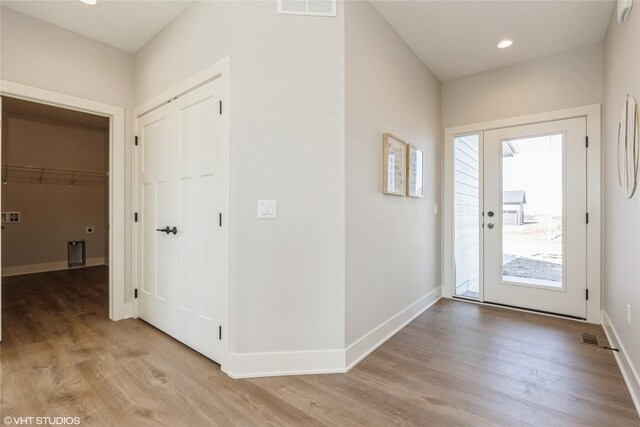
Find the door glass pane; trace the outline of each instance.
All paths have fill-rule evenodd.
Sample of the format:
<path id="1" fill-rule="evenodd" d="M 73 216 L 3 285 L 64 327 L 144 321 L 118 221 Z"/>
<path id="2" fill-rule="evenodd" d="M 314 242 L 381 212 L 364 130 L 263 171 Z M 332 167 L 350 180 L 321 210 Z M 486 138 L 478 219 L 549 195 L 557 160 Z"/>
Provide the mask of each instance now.
<path id="1" fill-rule="evenodd" d="M 458 136 L 454 138 L 455 182 L 455 285 L 454 295 L 474 299 L 479 299 L 480 273 L 480 175 L 479 135 Z"/>
<path id="2" fill-rule="evenodd" d="M 563 285 L 563 134 L 552 135 L 503 141 L 503 171 L 502 175 L 503 189 L 503 229 L 503 281 L 521 284 L 559 288 Z"/>

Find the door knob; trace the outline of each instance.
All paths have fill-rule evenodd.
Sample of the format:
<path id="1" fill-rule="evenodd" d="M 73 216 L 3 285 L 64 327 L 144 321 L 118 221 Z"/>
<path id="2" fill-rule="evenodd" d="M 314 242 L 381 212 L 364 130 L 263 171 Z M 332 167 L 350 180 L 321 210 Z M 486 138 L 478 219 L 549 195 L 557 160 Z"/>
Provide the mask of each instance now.
<path id="1" fill-rule="evenodd" d="M 156 231 L 164 232 L 167 234 L 171 234 L 172 232 L 175 236 L 177 233 L 177 228 L 175 227 L 171 228 L 168 226 L 163 229 L 156 229 Z"/>
<path id="2" fill-rule="evenodd" d="M 494 228 L 494 224 L 492 223 L 488 223 L 487 227 L 490 229 L 493 229 Z"/>

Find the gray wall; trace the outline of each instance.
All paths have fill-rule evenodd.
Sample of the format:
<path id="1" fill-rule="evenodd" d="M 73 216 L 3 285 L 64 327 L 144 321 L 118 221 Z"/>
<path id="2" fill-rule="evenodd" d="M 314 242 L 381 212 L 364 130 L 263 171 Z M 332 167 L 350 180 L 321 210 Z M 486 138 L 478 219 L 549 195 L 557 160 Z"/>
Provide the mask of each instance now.
<path id="1" fill-rule="evenodd" d="M 442 127 L 444 128 L 574 107 L 604 102 L 604 47 L 602 43 L 549 56 L 449 81 L 442 84 Z"/>
<path id="2" fill-rule="evenodd" d="M 56 183 L 72 177 L 48 174 L 43 177 L 43 184 L 22 182 L 14 182 L 11 178 L 2 189 L 2 211 L 17 211 L 21 213 L 21 223 L 6 224 L 2 234 L 2 268 L 67 261 L 67 242 L 71 240 L 86 240 L 86 258 L 106 258 L 106 186 L 97 186 L 99 181 L 78 177 L 78 183 L 73 186 Z M 3 134 L 2 143 L 3 163 L 14 165 L 36 165 L 45 167 L 107 171 L 107 139 L 106 132 L 5 116 L 3 120 Z M 85 234 L 85 226 L 94 226 L 94 234 Z M 11 172 L 11 177 L 20 177 L 19 173 Z M 31 178 L 22 174 L 24 181 Z"/>
<path id="3" fill-rule="evenodd" d="M 137 53 L 135 68 L 136 104 L 146 101 L 225 56 L 230 56 L 231 178 L 231 262 L 232 352 L 245 353 L 306 350 L 343 349 L 344 343 L 344 24 L 341 6 L 336 19 L 277 15 L 275 1 L 262 2 L 196 2 Z M 258 199 L 277 199 L 278 220 L 256 219 Z"/>
<path id="4" fill-rule="evenodd" d="M 368 2 L 352 1 L 345 4 L 346 34 L 346 319 L 346 342 L 348 346 L 433 290 L 440 286 L 440 217 L 433 214 L 433 203 L 440 204 L 441 169 L 440 130 L 440 83 Z M 425 151 L 425 194 L 423 199 L 382 195 L 382 134 L 387 131 Z"/>
<path id="5" fill-rule="evenodd" d="M 636 194 L 632 199 L 627 200 L 617 183 L 617 128 L 626 96 L 630 94 L 640 101 L 640 2 L 635 1 L 630 20 L 625 24 L 619 24 L 613 17 L 606 39 L 606 100 L 604 108 L 603 146 L 604 166 L 604 201 L 603 206 L 604 234 L 604 308 L 628 354 L 626 355 L 636 368 L 640 366 L 640 194 Z M 632 325 L 628 325 L 626 319 L 626 304 L 632 305 Z"/>

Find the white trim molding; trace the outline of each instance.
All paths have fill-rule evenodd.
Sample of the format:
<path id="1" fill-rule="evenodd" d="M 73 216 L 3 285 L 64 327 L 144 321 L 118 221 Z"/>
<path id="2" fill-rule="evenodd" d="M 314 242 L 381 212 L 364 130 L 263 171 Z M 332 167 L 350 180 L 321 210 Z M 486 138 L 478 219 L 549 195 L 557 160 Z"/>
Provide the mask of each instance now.
<path id="1" fill-rule="evenodd" d="M 377 327 L 350 345 L 346 349 L 346 371 L 351 369 L 417 317 L 441 299 L 442 293 L 442 289 L 440 285 L 438 287 L 381 324 Z"/>
<path id="2" fill-rule="evenodd" d="M 22 99 L 30 101 L 103 116 L 110 118 L 109 143 L 109 269 L 109 319 L 114 320 L 120 320 L 125 318 L 125 285 L 126 281 L 124 264 L 125 240 L 125 159 L 124 153 L 125 145 L 125 112 L 124 108 L 30 86 L 0 79 L 0 95 Z"/>
<path id="3" fill-rule="evenodd" d="M 227 374 L 233 378 L 249 378 L 275 376 L 338 373 L 346 373 L 417 317 L 441 299 L 441 286 L 438 287 L 387 320 L 349 346 L 345 349 L 306 351 L 251 353 L 229 353 Z"/>
<path id="4" fill-rule="evenodd" d="M 610 347 L 619 349 L 620 352 L 612 351 L 629 391 L 637 412 L 640 416 L 640 377 L 636 369 L 631 360 L 627 356 L 627 352 L 624 345 L 621 341 L 607 313 L 603 309 L 602 316 L 602 325 Z"/>
<path id="5" fill-rule="evenodd" d="M 2 277 L 7 277 L 28 274 L 56 271 L 81 269 L 84 268 L 89 267 L 106 265 L 104 257 L 98 257 L 94 258 L 86 258 L 86 265 L 81 267 L 69 267 L 67 261 L 52 262 L 36 264 L 12 266 L 2 268 Z"/>
<path id="6" fill-rule="evenodd" d="M 243 378 L 294 375 L 337 373 L 345 373 L 345 350 L 335 350 L 302 351 L 261 353 L 228 353 L 228 366 L 227 373 L 230 377 L 238 379 Z"/>
<path id="7" fill-rule="evenodd" d="M 587 288 L 589 292 L 589 298 L 587 302 L 587 323 L 601 324 L 601 153 L 601 104 L 595 104 L 578 107 L 466 125 L 444 129 L 443 140 L 443 158 L 444 162 L 443 187 L 443 211 L 442 268 L 443 282 L 442 297 L 453 298 L 454 264 L 454 240 L 453 183 L 454 178 L 452 137 L 471 134 L 479 134 L 482 142 L 484 132 L 496 129 L 541 123 L 581 117 L 586 117 L 588 142 L 587 167 L 587 210 L 589 214 L 589 224 L 587 230 Z M 483 298 L 482 276 L 481 278 L 480 303 Z"/>

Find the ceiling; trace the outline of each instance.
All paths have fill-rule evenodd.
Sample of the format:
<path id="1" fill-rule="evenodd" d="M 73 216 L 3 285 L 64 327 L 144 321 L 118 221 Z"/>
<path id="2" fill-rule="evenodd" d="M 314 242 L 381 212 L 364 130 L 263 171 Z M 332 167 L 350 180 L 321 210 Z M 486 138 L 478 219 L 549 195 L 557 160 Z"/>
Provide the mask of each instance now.
<path id="1" fill-rule="evenodd" d="M 39 103 L 2 96 L 2 113 L 5 115 L 20 118 L 42 120 L 55 123 L 79 126 L 99 131 L 104 131 L 109 129 L 110 122 L 108 118 L 87 113 L 62 108 Z"/>
<path id="2" fill-rule="evenodd" d="M 374 6 L 440 80 L 444 81 L 600 42 L 604 39 L 613 8 L 614 2 L 601 0 L 575 0 L 565 1 L 549 0 L 529 1 L 513 0 L 491 1 L 460 1 L 454 0 L 432 1 L 372 0 Z M 2 5 L 17 11 L 130 52 L 134 53 L 172 20 L 193 3 L 193 0 L 157 0 L 141 1 L 99 0 L 96 6 L 88 6 L 77 0 L 18 1 L 14 0 L 2 0 Z M 506 38 L 514 40 L 514 45 L 506 49 L 496 49 L 496 43 Z"/>
<path id="3" fill-rule="evenodd" d="M 85 4 L 78 0 L 49 0 L 45 1 L 15 0 L 2 0 L 2 6 L 47 22 L 132 53 L 134 53 L 170 22 L 192 4 L 194 0 L 162 0 L 140 1 L 98 0 L 97 5 L 91 6 Z"/>
<path id="4" fill-rule="evenodd" d="M 579 0 L 567 1 L 523 1 L 515 0 L 493 1 L 392 1 L 373 0 L 373 5 L 440 80 L 445 81 L 528 60 L 603 41 L 612 13 L 614 2 L 610 1 Z M 503 39 L 511 39 L 515 43 L 507 49 L 497 49 L 496 44 Z"/>

